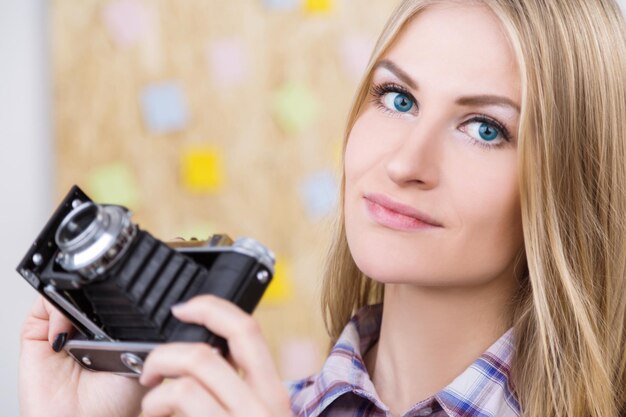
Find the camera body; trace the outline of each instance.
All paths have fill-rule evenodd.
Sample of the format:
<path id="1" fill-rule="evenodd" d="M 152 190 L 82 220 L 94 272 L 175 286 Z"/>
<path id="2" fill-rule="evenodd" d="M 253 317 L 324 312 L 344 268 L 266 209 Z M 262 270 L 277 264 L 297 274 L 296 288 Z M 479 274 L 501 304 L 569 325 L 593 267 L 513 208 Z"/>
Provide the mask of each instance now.
<path id="1" fill-rule="evenodd" d="M 148 353 L 161 343 L 177 341 L 208 343 L 219 348 L 225 354 L 228 348 L 226 342 L 202 326 L 180 322 L 170 312 L 171 306 L 201 294 L 212 294 L 229 300 L 251 314 L 274 275 L 274 254 L 251 238 L 241 238 L 234 242 L 226 235 L 215 235 L 205 241 L 164 243 L 132 223 L 130 211 L 119 205 L 100 205 L 93 202 L 75 185 L 63 200 L 16 269 L 29 283 L 73 323 L 79 333 L 66 343 L 64 349 L 85 368 L 97 371 L 108 371 L 137 377 Z"/>

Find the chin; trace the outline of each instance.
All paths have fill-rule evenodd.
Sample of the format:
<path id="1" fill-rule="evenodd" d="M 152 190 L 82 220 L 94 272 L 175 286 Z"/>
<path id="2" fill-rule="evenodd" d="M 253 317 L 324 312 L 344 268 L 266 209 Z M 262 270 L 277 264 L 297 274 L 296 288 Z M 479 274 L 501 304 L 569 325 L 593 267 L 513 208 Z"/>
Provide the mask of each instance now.
<path id="1" fill-rule="evenodd" d="M 412 284 L 425 285 L 429 286 L 442 284 L 441 280 L 436 279 L 438 274 L 434 273 L 433 269 L 439 269 L 427 264 L 419 259 L 414 258 L 408 263 L 406 259 L 400 260 L 381 252 L 371 253 L 371 251 L 365 252 L 361 252 L 358 250 L 351 250 L 355 263 L 361 272 L 370 278 L 383 284 Z"/>
<path id="2" fill-rule="evenodd" d="M 388 247 L 382 248 L 378 251 L 366 250 L 365 243 L 361 242 L 362 246 L 357 244 L 356 247 L 351 246 L 351 252 L 355 263 L 361 272 L 373 280 L 382 284 L 408 284 L 423 287 L 464 287 L 484 284 L 489 278 L 479 271 L 472 272 L 466 268 L 459 269 L 454 263 L 431 256 L 413 256 L 408 259 Z"/>

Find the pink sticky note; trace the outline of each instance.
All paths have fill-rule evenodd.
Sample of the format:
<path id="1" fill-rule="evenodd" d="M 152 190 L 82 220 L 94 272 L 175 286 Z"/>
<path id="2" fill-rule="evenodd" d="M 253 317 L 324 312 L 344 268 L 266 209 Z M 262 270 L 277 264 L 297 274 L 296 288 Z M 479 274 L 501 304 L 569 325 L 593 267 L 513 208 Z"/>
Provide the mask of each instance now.
<path id="1" fill-rule="evenodd" d="M 134 0 L 116 0 L 106 4 L 102 13 L 102 17 L 110 35 L 118 45 L 126 47 L 134 45 L 145 36 L 149 29 L 150 21 L 146 8 L 140 1 Z"/>
<path id="2" fill-rule="evenodd" d="M 340 52 L 345 70 L 352 75 L 361 76 L 365 69 L 374 46 L 374 42 L 370 38 L 363 35 L 349 35 L 344 38 L 340 44 Z"/>
<path id="3" fill-rule="evenodd" d="M 211 42 L 208 47 L 208 60 L 214 83 L 220 87 L 230 87 L 241 83 L 248 75 L 249 62 L 246 48 L 242 40 L 237 38 L 223 38 Z"/>
<path id="4" fill-rule="evenodd" d="M 293 339 L 285 342 L 280 348 L 280 368 L 282 377 L 287 380 L 292 380 L 306 377 L 319 371 L 321 357 L 319 348 L 313 340 L 309 339 Z"/>

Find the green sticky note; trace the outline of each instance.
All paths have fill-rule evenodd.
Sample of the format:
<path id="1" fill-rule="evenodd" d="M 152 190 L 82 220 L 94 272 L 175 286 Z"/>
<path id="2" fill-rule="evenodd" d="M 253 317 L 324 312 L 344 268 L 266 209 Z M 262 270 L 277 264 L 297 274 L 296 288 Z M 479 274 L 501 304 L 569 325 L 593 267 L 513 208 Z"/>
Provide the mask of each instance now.
<path id="1" fill-rule="evenodd" d="M 139 204 L 139 197 L 138 188 L 135 177 L 128 167 L 123 163 L 119 162 L 97 168 L 92 170 L 87 181 L 87 193 L 96 203 L 107 204 L 117 204 L 122 205 L 130 209 L 136 209 Z"/>
<path id="2" fill-rule="evenodd" d="M 284 131 L 291 134 L 300 132 L 311 126 L 318 116 L 319 107 L 317 102 L 310 89 L 306 85 L 299 83 L 291 82 L 283 85 L 275 92 L 273 103 L 273 109 L 276 120 Z"/>

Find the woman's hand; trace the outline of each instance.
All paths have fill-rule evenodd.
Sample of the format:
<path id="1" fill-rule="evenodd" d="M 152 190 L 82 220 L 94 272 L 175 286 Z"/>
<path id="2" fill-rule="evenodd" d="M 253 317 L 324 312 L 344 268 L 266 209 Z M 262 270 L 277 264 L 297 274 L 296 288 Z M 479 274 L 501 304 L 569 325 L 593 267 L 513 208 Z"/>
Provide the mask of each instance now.
<path id="1" fill-rule="evenodd" d="M 109 417 L 136 417 L 139 413 L 141 399 L 146 390 L 135 379 L 104 372 L 94 372 L 84 369 L 73 359 L 63 351 L 55 352 L 53 345 L 60 351 L 64 342 L 63 337 L 57 338 L 58 334 L 65 334 L 66 338 L 73 332 L 73 324 L 41 296 L 36 301 L 22 328 L 19 376 L 20 407 L 22 417 L 66 417 L 70 416 Z"/>
<path id="2" fill-rule="evenodd" d="M 166 417 L 174 414 L 178 417 L 222 416 L 237 417 L 291 417 L 289 396 L 281 381 L 257 322 L 233 303 L 212 295 L 202 295 L 172 309 L 173 315 L 182 321 L 202 325 L 228 341 L 230 355 L 227 360 L 214 348 L 205 343 L 169 343 L 152 350 L 144 365 L 140 383 L 153 388 L 143 399 L 142 408 L 144 417 Z M 175 378 L 160 385 L 164 378 Z"/>

